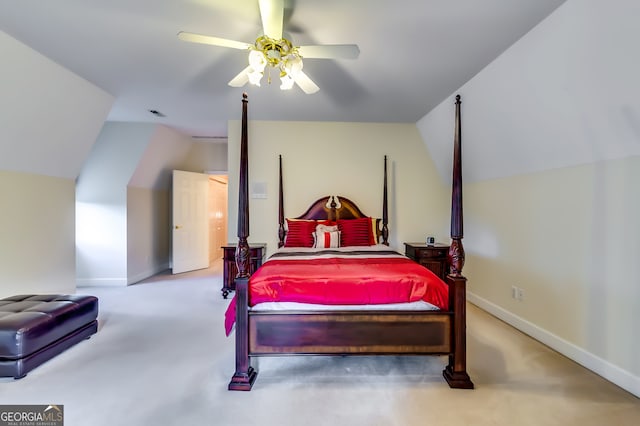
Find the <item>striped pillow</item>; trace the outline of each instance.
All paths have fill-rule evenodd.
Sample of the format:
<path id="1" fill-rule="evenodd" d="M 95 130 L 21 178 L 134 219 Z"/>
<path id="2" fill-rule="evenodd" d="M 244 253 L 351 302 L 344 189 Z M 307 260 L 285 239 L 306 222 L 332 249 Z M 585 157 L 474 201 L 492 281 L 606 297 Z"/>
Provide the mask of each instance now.
<path id="1" fill-rule="evenodd" d="M 373 225 L 374 221 L 369 217 L 364 218 L 340 220 L 338 220 L 338 227 L 341 234 L 340 246 L 368 246 L 375 245 L 376 241 L 373 229 Z"/>
<path id="2" fill-rule="evenodd" d="M 326 232 L 322 231 L 318 231 L 313 233 L 314 239 L 314 248 L 336 248 L 340 246 L 340 231 L 334 231 Z"/>
<path id="3" fill-rule="evenodd" d="M 313 234 L 315 230 L 316 224 L 316 220 L 304 220 L 290 219 L 286 218 L 287 226 L 287 230 L 284 247 L 304 247 L 311 248 L 314 244 Z"/>

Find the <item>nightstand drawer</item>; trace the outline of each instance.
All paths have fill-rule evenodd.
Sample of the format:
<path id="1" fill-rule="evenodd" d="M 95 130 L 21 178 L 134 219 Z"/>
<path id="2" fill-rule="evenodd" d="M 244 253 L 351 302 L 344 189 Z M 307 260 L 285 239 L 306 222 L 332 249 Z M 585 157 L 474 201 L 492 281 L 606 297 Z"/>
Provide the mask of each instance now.
<path id="1" fill-rule="evenodd" d="M 448 250 L 448 248 L 433 248 L 429 249 L 415 249 L 415 256 L 420 259 L 433 258 L 442 258 L 442 257 L 446 258 Z"/>

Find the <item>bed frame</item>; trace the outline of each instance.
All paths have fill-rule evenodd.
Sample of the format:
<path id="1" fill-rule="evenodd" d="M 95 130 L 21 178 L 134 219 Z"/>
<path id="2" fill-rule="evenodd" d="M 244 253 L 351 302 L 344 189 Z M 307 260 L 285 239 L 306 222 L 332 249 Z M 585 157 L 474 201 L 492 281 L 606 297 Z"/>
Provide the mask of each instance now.
<path id="1" fill-rule="evenodd" d="M 448 363 L 442 374 L 451 388 L 474 388 L 466 369 L 466 279 L 461 273 L 464 263 L 462 207 L 460 96 L 456 96 L 456 115 L 454 149 L 451 222 L 451 244 L 448 257 L 450 271 L 445 280 L 449 287 L 449 311 L 342 311 L 276 311 L 262 312 L 250 311 L 248 307 L 248 291 L 250 251 L 247 239 L 249 234 L 248 179 L 247 95 L 243 93 L 239 189 L 238 242 L 236 250 L 237 275 L 235 280 L 236 290 L 236 339 L 235 372 L 228 386 L 229 390 L 251 390 L 258 373 L 251 365 L 251 357 L 282 355 L 448 355 Z M 328 196 L 316 201 L 300 218 L 319 219 L 357 218 L 365 216 L 354 203 L 343 197 Z M 387 177 L 385 156 L 385 167 L 382 225 L 380 230 L 382 242 L 388 245 L 387 212 Z M 282 181 L 282 163 L 280 157 L 279 238 L 281 246 L 285 238 Z"/>

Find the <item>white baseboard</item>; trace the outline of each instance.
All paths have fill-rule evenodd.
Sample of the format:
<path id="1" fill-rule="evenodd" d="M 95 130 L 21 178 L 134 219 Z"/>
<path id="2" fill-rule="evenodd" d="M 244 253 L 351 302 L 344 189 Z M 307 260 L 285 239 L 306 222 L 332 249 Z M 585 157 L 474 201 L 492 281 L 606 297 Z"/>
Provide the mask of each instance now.
<path id="1" fill-rule="evenodd" d="M 138 282 L 150 277 L 169 268 L 169 262 L 158 265 L 156 265 L 151 269 L 146 270 L 136 274 L 134 276 L 126 278 L 76 278 L 76 287 L 108 286 L 127 286 Z"/>
<path id="2" fill-rule="evenodd" d="M 115 287 L 127 285 L 127 278 L 76 278 L 76 287 L 81 287 L 104 286 L 111 286 Z"/>
<path id="3" fill-rule="evenodd" d="M 482 309 L 565 356 L 636 396 L 640 398 L 640 378 L 629 372 L 599 357 L 572 343 L 567 341 L 483 298 L 467 290 L 467 300 Z"/>
<path id="4" fill-rule="evenodd" d="M 169 262 L 164 262 L 166 263 L 160 265 L 156 265 L 152 268 L 142 272 L 138 273 L 133 276 L 128 278 L 127 285 L 130 285 L 138 282 L 157 274 L 168 269 L 169 269 Z"/>

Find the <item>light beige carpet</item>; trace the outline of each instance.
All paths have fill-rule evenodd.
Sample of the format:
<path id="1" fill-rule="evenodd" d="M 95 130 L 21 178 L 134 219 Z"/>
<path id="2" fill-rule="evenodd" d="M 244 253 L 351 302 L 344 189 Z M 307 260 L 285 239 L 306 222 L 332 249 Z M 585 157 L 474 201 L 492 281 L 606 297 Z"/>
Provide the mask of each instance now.
<path id="1" fill-rule="evenodd" d="M 475 307 L 468 305 L 468 370 L 476 385 L 476 390 L 451 390 L 440 375 L 445 363 L 444 357 L 294 357 L 262 358 L 258 360 L 259 375 L 252 392 L 228 392 L 227 384 L 234 371 L 234 339 L 223 335 L 223 313 L 228 302 L 220 298 L 221 268 L 219 262 L 212 269 L 174 276 L 163 274 L 127 288 L 81 288 L 78 293 L 93 294 L 100 298 L 99 333 L 34 370 L 21 380 L 0 379 L 0 404 L 64 404 L 66 426 L 161 425 L 312 425 L 349 426 L 396 425 L 640 425 L 640 400 Z"/>

